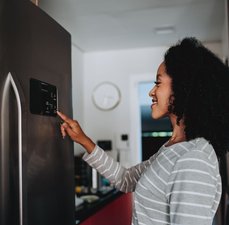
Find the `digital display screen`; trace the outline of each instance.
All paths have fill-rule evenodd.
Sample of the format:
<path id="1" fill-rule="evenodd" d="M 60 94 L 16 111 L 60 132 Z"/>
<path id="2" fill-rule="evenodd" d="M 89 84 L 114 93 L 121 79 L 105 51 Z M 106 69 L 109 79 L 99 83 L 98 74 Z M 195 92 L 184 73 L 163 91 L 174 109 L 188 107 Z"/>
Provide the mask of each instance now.
<path id="1" fill-rule="evenodd" d="M 34 114 L 49 116 L 56 116 L 57 114 L 57 87 L 51 84 L 31 78 L 30 81 L 30 111 L 33 115 Z"/>

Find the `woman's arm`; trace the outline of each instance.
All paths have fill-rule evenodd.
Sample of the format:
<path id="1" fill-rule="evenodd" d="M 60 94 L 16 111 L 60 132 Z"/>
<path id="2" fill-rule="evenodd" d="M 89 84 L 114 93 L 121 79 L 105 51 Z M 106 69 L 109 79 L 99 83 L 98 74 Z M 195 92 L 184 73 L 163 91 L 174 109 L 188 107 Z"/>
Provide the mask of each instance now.
<path id="1" fill-rule="evenodd" d="M 88 164 L 94 168 L 102 175 L 107 179 L 113 184 L 114 184 L 116 188 L 123 192 L 133 192 L 140 177 L 143 172 L 151 163 L 154 158 L 154 156 L 153 155 L 150 159 L 128 169 L 122 166 L 121 165 L 121 164 L 117 162 L 103 150 L 99 147 L 97 145 L 91 154 L 86 153 L 84 154 L 83 158 Z"/>
<path id="2" fill-rule="evenodd" d="M 100 148 L 85 134 L 77 121 L 69 118 L 63 113 L 57 112 L 60 117 L 63 121 L 61 125 L 61 131 L 63 138 L 67 135 L 75 142 L 83 146 L 87 153 L 82 157 L 87 163 L 98 171 L 102 175 L 108 179 L 111 183 L 115 185 L 115 187 L 121 191 L 126 192 L 131 192 L 135 190 L 136 184 L 145 168 L 151 163 L 154 157 L 152 157 L 148 160 L 128 169 L 123 167 L 111 157 Z"/>

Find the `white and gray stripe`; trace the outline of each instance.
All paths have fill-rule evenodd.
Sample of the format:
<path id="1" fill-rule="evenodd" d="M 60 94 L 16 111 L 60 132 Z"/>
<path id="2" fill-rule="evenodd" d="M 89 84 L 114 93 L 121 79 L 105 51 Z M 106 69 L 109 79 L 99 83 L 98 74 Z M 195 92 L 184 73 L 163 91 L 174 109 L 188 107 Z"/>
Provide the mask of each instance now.
<path id="1" fill-rule="evenodd" d="M 118 189 L 124 192 L 134 192 L 134 205 L 132 223 L 134 225 L 164 225 L 168 224 L 173 225 L 194 225 L 198 224 L 205 225 L 212 225 L 212 221 L 219 204 L 221 195 L 221 178 L 219 174 L 218 161 L 213 147 L 203 138 L 199 138 L 186 142 L 178 143 L 168 147 L 164 145 L 159 149 L 159 151 L 148 160 L 128 169 L 124 168 L 120 164 L 116 162 L 101 149 L 97 146 L 91 154 L 84 153 L 83 159 L 109 180 Z"/>

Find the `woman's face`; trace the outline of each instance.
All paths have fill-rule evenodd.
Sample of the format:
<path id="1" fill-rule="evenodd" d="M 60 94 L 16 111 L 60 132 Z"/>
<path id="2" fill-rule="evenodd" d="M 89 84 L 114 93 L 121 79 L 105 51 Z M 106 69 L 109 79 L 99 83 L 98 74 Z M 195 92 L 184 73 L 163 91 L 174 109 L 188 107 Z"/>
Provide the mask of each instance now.
<path id="1" fill-rule="evenodd" d="M 153 104 L 151 105 L 152 113 L 152 118 L 154 119 L 158 119 L 169 115 L 168 107 L 170 103 L 172 94 L 172 81 L 171 77 L 166 73 L 165 63 L 161 63 L 158 69 L 156 79 L 155 85 L 151 91 L 149 92 L 149 96 L 152 97 L 152 102 Z"/>

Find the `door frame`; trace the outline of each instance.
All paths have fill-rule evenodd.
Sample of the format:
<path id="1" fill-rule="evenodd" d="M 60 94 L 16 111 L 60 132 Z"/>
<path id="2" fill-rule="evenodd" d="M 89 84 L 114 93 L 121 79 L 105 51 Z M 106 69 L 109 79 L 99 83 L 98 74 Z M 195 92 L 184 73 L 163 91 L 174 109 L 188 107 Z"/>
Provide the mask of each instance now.
<path id="1" fill-rule="evenodd" d="M 145 82 L 151 82 L 156 79 L 156 77 L 155 73 L 143 73 L 145 74 L 140 74 L 132 75 L 130 78 L 130 130 L 130 144 L 131 154 L 130 156 L 131 160 L 130 160 L 133 165 L 137 165 L 136 164 L 141 162 L 142 160 L 142 151 L 141 130 L 141 119 L 140 106 L 138 90 L 139 84 Z"/>

